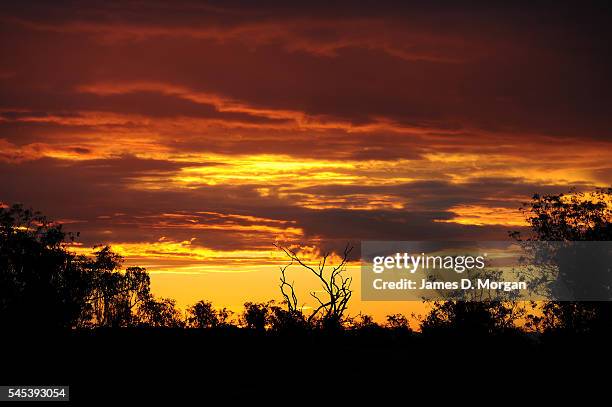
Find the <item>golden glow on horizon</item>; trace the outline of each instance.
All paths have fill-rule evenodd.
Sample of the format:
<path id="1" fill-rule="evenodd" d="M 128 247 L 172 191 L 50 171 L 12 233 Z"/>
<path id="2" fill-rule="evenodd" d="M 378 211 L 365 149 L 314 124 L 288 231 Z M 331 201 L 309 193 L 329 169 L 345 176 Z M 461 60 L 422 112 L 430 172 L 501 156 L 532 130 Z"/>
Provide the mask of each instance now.
<path id="1" fill-rule="evenodd" d="M 278 287 L 279 267 L 288 264 L 288 258 L 278 250 L 251 250 L 217 251 L 197 246 L 193 240 L 179 242 L 162 241 L 153 243 L 115 243 L 111 245 L 113 250 L 126 257 L 125 267 L 134 266 L 146 267 L 151 276 L 152 288 L 157 295 L 174 298 L 182 310 L 202 299 L 212 301 L 217 307 L 226 307 L 238 314 L 242 311 L 243 303 L 248 300 L 265 302 L 271 299 L 282 301 Z M 361 267 L 359 262 L 350 262 L 346 267 L 345 274 L 353 278 L 352 286 L 354 293 L 349 309 L 352 314 L 363 312 L 374 315 L 378 321 L 383 322 L 391 305 L 396 312 L 404 312 L 408 317 L 412 312 L 423 313 L 428 307 L 420 302 L 361 302 L 360 297 L 360 273 Z M 320 289 L 318 278 L 300 266 L 294 265 L 287 270 L 288 278 L 294 282 L 301 306 L 308 311 L 314 304 L 310 292 Z M 321 259 L 319 249 L 313 246 L 300 248 L 300 257 L 309 265 L 316 266 Z M 73 245 L 69 249 L 78 254 L 91 255 L 93 249 Z M 340 260 L 339 255 L 331 254 L 328 260 L 329 265 L 339 264 Z"/>

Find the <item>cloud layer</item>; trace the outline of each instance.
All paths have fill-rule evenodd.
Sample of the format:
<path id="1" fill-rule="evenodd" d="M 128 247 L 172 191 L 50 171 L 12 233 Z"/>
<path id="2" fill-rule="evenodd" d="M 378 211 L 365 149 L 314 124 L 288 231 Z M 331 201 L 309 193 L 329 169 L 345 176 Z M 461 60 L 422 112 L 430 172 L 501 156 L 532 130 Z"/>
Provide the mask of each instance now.
<path id="1" fill-rule="evenodd" d="M 533 193 L 609 185 L 612 178 L 611 128 L 612 100 L 609 13 L 592 5 L 573 9 L 522 8 L 518 6 L 442 7 L 354 6 L 255 6 L 237 3 L 95 3 L 85 7 L 21 1 L 0 11 L 0 201 L 26 203 L 68 223 L 71 230 L 81 230 L 83 245 L 112 242 L 127 255 L 160 271 L 201 268 L 234 271 L 279 262 L 270 245 L 277 240 L 318 248 L 339 248 L 349 239 L 505 239 L 507 230 L 523 227 L 517 207 Z"/>

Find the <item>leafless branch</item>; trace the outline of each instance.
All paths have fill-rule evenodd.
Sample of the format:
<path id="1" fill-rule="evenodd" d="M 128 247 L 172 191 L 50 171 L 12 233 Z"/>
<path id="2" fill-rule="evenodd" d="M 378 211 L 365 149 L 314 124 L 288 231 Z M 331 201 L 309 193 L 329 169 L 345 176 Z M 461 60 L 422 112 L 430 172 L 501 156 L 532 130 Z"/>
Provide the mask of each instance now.
<path id="1" fill-rule="evenodd" d="M 326 298 L 324 301 L 314 292 L 309 293 L 320 304 L 313 310 L 308 318 L 308 322 L 318 319 L 340 322 L 348 306 L 349 301 L 352 295 L 351 285 L 352 281 L 352 277 L 344 277 L 342 273 L 345 271 L 349 256 L 353 248 L 350 244 L 347 244 L 343 252 L 342 258 L 339 264 L 333 267 L 326 273 L 327 264 L 330 254 L 329 252 L 325 253 L 319 261 L 316 268 L 305 263 L 297 254 L 294 250 L 285 247 L 278 244 L 273 244 L 279 249 L 283 251 L 290 259 L 290 263 L 281 268 L 280 286 L 281 292 L 287 303 L 289 311 L 296 310 L 298 301 L 294 289 L 293 283 L 289 284 L 286 278 L 286 271 L 289 266 L 296 263 L 313 273 L 319 280 Z"/>

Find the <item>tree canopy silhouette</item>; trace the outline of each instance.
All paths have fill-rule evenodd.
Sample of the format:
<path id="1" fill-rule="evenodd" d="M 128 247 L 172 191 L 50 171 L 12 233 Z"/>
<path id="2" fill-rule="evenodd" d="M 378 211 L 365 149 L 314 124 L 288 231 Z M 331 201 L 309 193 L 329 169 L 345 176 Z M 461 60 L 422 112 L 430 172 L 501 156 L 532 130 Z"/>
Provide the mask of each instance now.
<path id="1" fill-rule="evenodd" d="M 214 309 L 212 302 L 201 300 L 187 309 L 188 316 L 186 321 L 188 326 L 196 328 L 215 328 L 228 326 L 233 312 L 225 308 L 218 310 Z"/>
<path id="2" fill-rule="evenodd" d="M 580 192 L 573 190 L 566 194 L 535 195 L 521 208 L 530 226 L 530 235 L 524 236 L 518 231 L 509 234 L 518 241 L 528 243 L 533 241 L 556 242 L 612 241 L 612 188 L 601 188 L 591 192 Z M 612 308 L 609 302 L 595 302 L 549 301 L 542 305 L 540 314 L 531 315 L 527 324 L 532 328 L 546 332 L 562 331 L 576 333 L 593 331 L 592 329 L 609 331 L 612 320 Z M 595 264 L 608 261 L 609 254 L 600 253 L 602 246 L 595 247 L 576 245 L 568 255 L 579 258 L 588 258 L 595 268 L 587 270 L 580 267 L 559 267 L 557 278 L 562 277 L 564 284 L 569 285 L 568 289 L 580 294 L 593 289 L 597 285 L 608 293 L 597 293 L 601 297 L 610 296 L 610 264 Z M 580 260 L 573 263 L 580 264 Z"/>
<path id="3" fill-rule="evenodd" d="M 140 267 L 130 267 L 125 270 L 121 269 L 123 258 L 106 246 L 97 248 L 91 257 L 70 253 L 69 245 L 77 235 L 65 233 L 61 225 L 50 221 L 39 213 L 17 204 L 7 208 L 0 208 L 0 322 L 1 326 L 22 327 L 72 328 L 77 327 L 181 326 L 182 320 L 173 300 L 155 298 L 150 291 L 150 278 L 145 269 Z"/>
<path id="4" fill-rule="evenodd" d="M 65 240 L 75 237 L 64 232 L 62 226 L 50 221 L 39 213 L 17 204 L 7 208 L 0 208 L 0 325 L 7 326 L 71 327 L 77 324 L 93 292 L 93 283 L 88 269 L 83 266 L 85 260 L 70 253 L 65 249 Z"/>

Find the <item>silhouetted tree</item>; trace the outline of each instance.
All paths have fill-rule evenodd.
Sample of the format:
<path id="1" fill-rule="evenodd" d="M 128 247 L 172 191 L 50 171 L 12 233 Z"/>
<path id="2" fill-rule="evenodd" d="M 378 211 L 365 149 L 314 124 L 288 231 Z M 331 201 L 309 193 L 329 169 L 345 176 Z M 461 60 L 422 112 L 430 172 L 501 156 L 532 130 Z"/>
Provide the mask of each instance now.
<path id="1" fill-rule="evenodd" d="M 567 194 L 534 195 L 531 201 L 523 205 L 522 210 L 530 226 L 531 234 L 525 237 L 519 232 L 510 232 L 511 236 L 520 242 L 526 242 L 526 247 L 533 241 L 549 242 L 604 241 L 612 241 L 612 189 L 606 188 L 587 193 L 571 191 Z M 546 332 L 561 330 L 574 333 L 585 332 L 595 329 L 609 330 L 612 319 L 612 309 L 609 302 L 547 302 L 540 308 L 541 314 L 529 315 L 528 326 Z M 596 284 L 608 293 L 599 293 L 599 296 L 610 296 L 610 265 L 603 264 L 595 270 L 582 270 L 578 268 L 559 268 L 557 277 L 562 277 L 564 284 L 570 285 L 569 289 L 580 294 L 593 289 Z M 589 249 L 570 253 L 574 256 L 591 257 L 592 261 L 600 257 L 605 261 L 609 260 L 609 255 L 600 256 Z M 554 279 L 549 282 L 551 285 L 555 283 Z"/>
<path id="2" fill-rule="evenodd" d="M 187 322 L 191 327 L 198 328 L 215 328 L 230 325 L 229 321 L 233 312 L 225 308 L 219 310 L 215 310 L 211 302 L 201 300 L 187 310 L 188 315 Z"/>
<path id="3" fill-rule="evenodd" d="M 176 309 L 176 304 L 175 300 L 168 298 L 163 298 L 157 299 L 153 296 L 150 296 L 139 306 L 137 314 L 139 325 L 144 327 L 161 328 L 180 328 L 185 326 L 180 311 Z"/>
<path id="4" fill-rule="evenodd" d="M 91 279 L 80 263 L 82 259 L 68 252 L 65 246 L 65 240 L 75 237 L 64 232 L 61 225 L 52 222 L 40 214 L 20 205 L 14 205 L 8 208 L 0 207 L 0 325 L 4 326 L 71 327 L 76 325 L 92 291 Z"/>
<path id="5" fill-rule="evenodd" d="M 590 193 L 571 191 L 567 194 L 552 194 L 546 195 L 534 194 L 530 202 L 524 203 L 521 209 L 529 223 L 532 234 L 526 237 L 527 240 L 548 241 L 607 241 L 612 240 L 612 188 L 598 189 Z M 523 239 L 522 233 L 514 231 L 509 234 L 519 240 Z"/>
<path id="6" fill-rule="evenodd" d="M 345 312 L 352 294 L 351 286 L 352 278 L 343 276 L 348 259 L 353 247 L 347 244 L 344 250 L 340 263 L 334 267 L 326 264 L 331 253 L 325 253 L 316 267 L 311 266 L 302 261 L 295 251 L 283 246 L 275 244 L 275 246 L 284 252 L 290 258 L 290 263 L 286 266 L 281 268 L 281 292 L 285 299 L 289 312 L 296 311 L 298 300 L 294 290 L 293 283 L 288 283 L 286 277 L 286 271 L 288 267 L 295 263 L 310 271 L 319 279 L 324 294 L 323 298 L 316 292 L 311 292 L 311 296 L 316 300 L 317 304 L 307 319 L 308 324 L 318 323 L 323 329 L 337 329 L 342 326 Z"/>
<path id="7" fill-rule="evenodd" d="M 259 331 L 265 331 L 267 324 L 268 326 L 270 311 L 270 302 L 266 303 L 262 303 L 246 302 L 244 305 L 244 310 L 241 318 L 243 325 L 247 328 Z"/>
<path id="8" fill-rule="evenodd" d="M 151 294 L 150 289 L 150 276 L 144 267 L 128 267 L 118 282 L 116 305 L 119 310 L 124 314 L 121 319 L 126 321 L 126 325 L 134 325 L 134 310 L 150 298 Z"/>
<path id="9" fill-rule="evenodd" d="M 188 316 L 187 321 L 190 326 L 197 328 L 212 328 L 217 326 L 219 322 L 217 316 L 216 312 L 213 307 L 211 302 L 201 300 L 195 304 L 187 310 Z"/>
<path id="10" fill-rule="evenodd" d="M 64 232 L 61 226 L 48 220 L 41 214 L 14 204 L 11 208 L 0 207 L 0 324 L 11 326 L 62 327 L 126 327 L 131 326 L 178 327 L 184 324 L 173 300 L 154 298 L 150 291 L 150 277 L 144 268 L 132 266 L 122 271 L 123 258 L 108 246 L 98 247 L 91 257 L 72 254 L 68 245 L 76 236 Z M 217 314 L 218 321 L 226 321 L 230 314 L 226 309 Z"/>
<path id="11" fill-rule="evenodd" d="M 92 294 L 88 302 L 91 306 L 92 315 L 90 321 L 93 326 L 113 327 L 130 326 L 137 324 L 134 312 L 137 307 L 149 299 L 150 295 L 150 277 L 144 268 L 136 267 L 127 268 L 124 273 L 120 268 L 124 258 L 113 252 L 109 246 L 105 246 L 94 253 L 94 260 L 85 260 L 83 266 L 90 276 L 93 287 Z"/>

